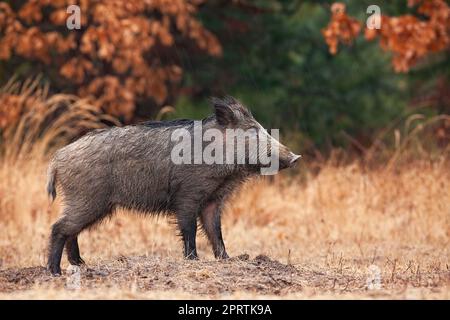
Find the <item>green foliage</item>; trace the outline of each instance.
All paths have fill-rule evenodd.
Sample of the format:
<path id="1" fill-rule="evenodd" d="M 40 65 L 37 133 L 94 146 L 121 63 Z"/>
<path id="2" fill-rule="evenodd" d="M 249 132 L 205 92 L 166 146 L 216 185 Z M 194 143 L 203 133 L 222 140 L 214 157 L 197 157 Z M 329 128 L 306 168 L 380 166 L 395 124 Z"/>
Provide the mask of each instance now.
<path id="1" fill-rule="evenodd" d="M 211 0 L 201 5 L 195 19 L 200 18 L 205 28 L 217 36 L 223 48 L 223 56 L 205 55 L 192 41 L 174 32 L 175 45 L 162 50 L 159 46 L 152 55 L 144 55 L 144 61 L 150 65 L 175 61 L 184 71 L 181 86 L 177 82 L 169 86 L 167 80 L 160 79 L 161 84 L 168 85 L 167 97 L 161 105 L 156 105 L 146 89 L 134 100 L 135 107 L 129 108 L 117 97 L 105 100 L 119 109 L 124 109 L 133 114 L 133 120 L 162 116 L 166 118 L 201 118 L 212 112 L 207 102 L 210 96 L 230 94 L 240 99 L 249 106 L 258 120 L 267 128 L 280 128 L 287 144 L 293 148 L 306 150 L 311 149 L 329 150 L 333 147 L 355 145 L 369 146 L 383 129 L 406 118 L 413 113 L 420 112 L 428 117 L 450 112 L 450 103 L 446 89 L 449 85 L 450 73 L 450 54 L 446 52 L 428 57 L 426 62 L 413 69 L 407 74 L 396 74 L 392 68 L 390 54 L 381 50 L 377 41 L 369 42 L 360 37 L 351 45 L 339 47 L 338 55 L 331 55 L 320 31 L 329 23 L 332 0 L 254 0 L 235 1 Z M 63 79 L 55 62 L 65 63 L 68 58 L 53 56 L 50 65 L 39 63 L 31 59 L 13 55 L 9 60 L 0 62 L 0 84 L 7 82 L 13 74 L 19 79 L 25 79 L 37 74 L 42 75 L 43 82 L 49 82 L 51 92 L 78 92 L 82 86 Z M 364 23 L 368 15 L 365 11 L 370 4 L 378 4 L 385 15 L 396 16 L 414 12 L 407 4 L 407 0 L 382 1 L 375 3 L 371 0 L 346 0 L 347 12 Z M 176 101 L 175 113 L 158 114 L 159 107 Z M 116 87 L 111 88 L 106 92 L 117 94 L 125 92 L 127 88 L 121 83 Z M 101 75 L 108 74 L 110 67 L 96 63 Z M 158 78 L 154 73 L 143 78 L 151 84 Z M 5 1 L 19 8 L 26 1 Z M 105 109 L 105 103 L 97 96 L 95 100 Z M 132 83 L 128 89 L 133 93 L 136 86 Z M 159 15 L 149 15 L 148 19 L 155 19 Z M 135 50 L 143 45 L 137 41 Z M 62 34 L 67 30 L 57 27 Z M 96 76 L 88 81 L 100 78 Z"/>
<path id="2" fill-rule="evenodd" d="M 330 55 L 320 30 L 328 24 L 331 1 L 255 1 L 249 6 L 224 6 L 222 1 L 213 1 L 204 6 L 201 12 L 204 24 L 218 36 L 224 48 L 222 59 L 208 59 L 185 56 L 184 64 L 187 74 L 184 85 L 196 93 L 190 100 L 183 99 L 183 110 L 190 110 L 185 106 L 190 103 L 194 105 L 214 94 L 231 94 L 243 100 L 252 110 L 255 115 L 265 126 L 282 129 L 285 134 L 292 131 L 300 132 L 300 141 L 295 142 L 307 148 L 312 145 L 322 148 L 349 144 L 349 135 L 363 144 L 369 144 L 375 132 L 407 113 L 406 107 L 409 99 L 409 82 L 407 76 L 393 72 L 389 55 L 380 50 L 377 43 L 359 39 L 352 46 L 342 47 L 336 56 Z M 363 20 L 366 15 L 367 1 L 347 1 L 348 11 Z M 381 8 L 390 10 L 394 14 L 406 6 L 397 1 Z M 188 112 L 180 112 L 176 115 L 191 116 Z"/>

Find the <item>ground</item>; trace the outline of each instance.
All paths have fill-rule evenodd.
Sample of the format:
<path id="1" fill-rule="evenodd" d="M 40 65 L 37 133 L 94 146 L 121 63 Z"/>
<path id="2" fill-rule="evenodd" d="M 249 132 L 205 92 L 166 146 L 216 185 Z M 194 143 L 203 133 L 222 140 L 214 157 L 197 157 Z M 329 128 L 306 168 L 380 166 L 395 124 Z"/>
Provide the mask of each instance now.
<path id="1" fill-rule="evenodd" d="M 382 280 L 381 273 L 379 288 L 371 278 L 371 272 L 357 272 L 364 269 L 368 262 L 363 259 L 357 259 L 349 264 L 346 269 L 314 267 L 309 263 L 293 265 L 284 264 L 261 254 L 251 259 L 247 253 L 224 261 L 189 261 L 151 256 L 120 257 L 114 260 L 102 261 L 91 267 L 70 267 L 62 277 L 52 277 L 44 267 L 13 268 L 0 271 L 0 298 L 83 298 L 87 297 L 108 298 L 192 298 L 196 299 L 209 298 L 377 298 L 444 298 L 449 299 L 449 270 L 439 270 L 422 272 L 411 265 L 405 269 L 401 266 L 398 271 L 393 263 L 390 274 L 382 274 L 388 278 Z M 374 258 L 383 262 L 383 256 Z"/>
<path id="2" fill-rule="evenodd" d="M 210 247 L 204 236 L 200 233 L 198 247 L 200 261 L 187 261 L 182 258 L 181 244 L 171 219 L 163 217 L 146 217 L 129 212 L 120 212 L 96 228 L 80 235 L 80 248 L 87 265 L 79 268 L 69 266 L 64 256 L 62 277 L 52 277 L 44 267 L 50 225 L 57 219 L 62 202 L 59 197 L 53 205 L 47 199 L 43 187 L 45 170 L 38 165 L 22 167 L 12 166 L 0 172 L 0 229 L 0 298 L 38 299 L 77 298 L 173 299 L 182 298 L 205 299 L 247 298 L 292 299 L 343 299 L 347 298 L 368 299 L 392 298 L 397 299 L 450 299 L 450 173 L 448 161 L 405 165 L 400 168 L 367 170 L 358 165 L 323 167 L 318 174 L 306 173 L 302 177 L 285 175 L 272 179 L 259 179 L 249 183 L 230 201 L 223 218 L 224 238 L 231 260 L 218 261 L 213 258 Z"/>

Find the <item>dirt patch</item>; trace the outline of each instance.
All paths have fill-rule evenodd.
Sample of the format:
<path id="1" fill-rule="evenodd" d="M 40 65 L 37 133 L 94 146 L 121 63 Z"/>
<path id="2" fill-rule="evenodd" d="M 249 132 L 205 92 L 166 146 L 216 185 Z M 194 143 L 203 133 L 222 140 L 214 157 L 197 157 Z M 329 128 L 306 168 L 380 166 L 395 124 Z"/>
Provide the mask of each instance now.
<path id="1" fill-rule="evenodd" d="M 8 292 L 31 289 L 36 287 L 49 286 L 53 288 L 64 288 L 73 289 L 79 287 L 87 289 L 92 289 L 106 286 L 111 287 L 126 287 L 133 286 L 137 289 L 145 291 L 175 289 L 203 295 L 211 295 L 232 293 L 236 291 L 245 291 L 260 294 L 285 294 L 302 290 L 301 273 L 294 266 L 281 263 L 263 255 L 250 259 L 249 255 L 245 254 L 237 257 L 222 261 L 187 261 L 164 258 L 140 256 L 134 257 L 122 257 L 93 266 L 77 268 L 69 267 L 62 277 L 52 277 L 44 267 L 34 267 L 19 269 L 9 269 L 0 271 L 0 292 Z"/>
<path id="2" fill-rule="evenodd" d="M 326 267 L 311 263 L 292 265 L 283 263 L 262 254 L 252 258 L 247 253 L 224 261 L 210 260 L 189 261 L 179 258 L 147 256 L 118 257 L 112 260 L 100 261 L 93 265 L 67 268 L 62 276 L 53 278 L 44 267 L 33 267 L 18 269 L 8 269 L 0 271 L 0 294 L 20 297 L 20 293 L 35 292 L 37 297 L 54 292 L 54 298 L 65 297 L 71 293 L 80 293 L 85 298 L 89 293 L 96 292 L 95 298 L 113 297 L 128 297 L 127 292 L 136 298 L 160 297 L 167 298 L 186 297 L 190 298 L 259 297 L 281 297 L 299 298 L 322 297 L 328 298 L 333 297 L 399 298 L 446 297 L 450 286 L 450 271 L 446 269 L 439 269 L 417 272 L 417 268 L 411 266 L 407 268 L 392 268 L 390 272 L 383 272 L 380 276 L 379 288 L 372 289 L 368 288 L 367 261 L 352 260 L 351 266 L 342 261 L 335 267 Z"/>

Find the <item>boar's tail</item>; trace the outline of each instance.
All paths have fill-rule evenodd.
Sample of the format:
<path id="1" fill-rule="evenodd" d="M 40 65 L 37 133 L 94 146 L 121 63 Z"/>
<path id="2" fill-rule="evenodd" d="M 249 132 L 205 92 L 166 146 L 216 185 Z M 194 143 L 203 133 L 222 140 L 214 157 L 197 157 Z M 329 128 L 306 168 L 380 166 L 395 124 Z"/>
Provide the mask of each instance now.
<path id="1" fill-rule="evenodd" d="M 56 197 L 56 187 L 55 189 L 56 181 L 56 170 L 54 161 L 51 161 L 48 168 L 47 177 L 47 192 L 50 197 L 51 195 L 51 197 L 53 201 Z"/>

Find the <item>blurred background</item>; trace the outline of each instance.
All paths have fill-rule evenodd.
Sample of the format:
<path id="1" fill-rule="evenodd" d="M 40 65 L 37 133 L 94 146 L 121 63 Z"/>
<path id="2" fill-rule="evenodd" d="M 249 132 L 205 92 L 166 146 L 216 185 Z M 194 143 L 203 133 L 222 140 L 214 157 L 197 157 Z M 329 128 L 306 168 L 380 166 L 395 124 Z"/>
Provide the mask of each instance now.
<path id="1" fill-rule="evenodd" d="M 116 218 L 79 237 L 84 260 L 99 273 L 90 278 L 83 276 L 80 297 L 198 297 L 217 298 L 233 292 L 239 297 L 256 298 L 260 294 L 282 297 L 345 297 L 450 298 L 450 192 L 450 4 L 446 0 L 335 1 L 230 0 L 24 0 L 0 1 L 0 231 L 0 297 L 74 297 L 62 281 L 49 281 L 45 271 L 48 239 L 51 225 L 59 218 L 62 196 L 51 205 L 44 190 L 48 160 L 55 150 L 96 128 L 137 123 L 148 119 L 202 118 L 212 113 L 207 98 L 228 94 L 240 99 L 266 128 L 280 128 L 282 143 L 304 156 L 300 166 L 269 179 L 251 180 L 228 204 L 223 221 L 225 242 L 232 257 L 249 253 L 249 260 L 225 264 L 215 261 L 206 238 L 199 237 L 200 262 L 190 264 L 181 258 L 179 242 L 171 219 L 146 219 L 122 209 Z M 373 264 L 381 271 L 382 291 L 367 291 L 367 272 Z M 256 255 L 264 256 L 263 270 Z M 64 257 L 63 268 L 69 267 Z M 298 272 L 293 278 L 293 265 Z M 367 28 L 379 24 L 380 29 Z"/>
<path id="2" fill-rule="evenodd" d="M 25 139 L 32 145 L 52 125 L 56 131 L 46 143 L 54 145 L 57 137 L 72 140 L 92 128 L 84 120 L 93 121 L 92 115 L 105 124 L 129 124 L 149 119 L 200 118 L 209 115 L 208 96 L 229 94 L 243 100 L 265 127 L 281 128 L 283 140 L 292 148 L 317 158 L 326 157 L 334 150 L 345 150 L 350 155 L 383 154 L 379 151 L 397 148 L 406 140 L 415 150 L 440 153 L 447 148 L 450 134 L 448 115 L 450 108 L 450 37 L 450 12 L 448 2 L 443 0 L 337 1 L 226 0 L 82 1 L 15 0 L 0 2 L 0 125 L 3 142 L 15 136 L 14 145 L 21 145 Z M 375 3 L 381 11 L 381 29 L 367 29 L 366 22 L 374 14 L 366 9 Z M 69 30 L 68 23 L 76 22 L 77 12 L 66 9 L 71 4 L 78 4 L 80 28 Z M 63 122 L 70 130 L 55 128 L 55 121 L 65 114 L 66 118 Z M 91 115 L 67 114 L 79 110 L 80 106 Z"/>

